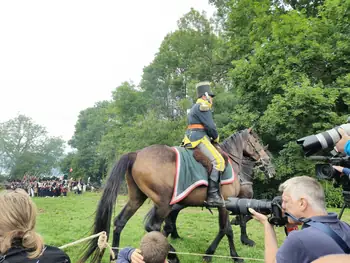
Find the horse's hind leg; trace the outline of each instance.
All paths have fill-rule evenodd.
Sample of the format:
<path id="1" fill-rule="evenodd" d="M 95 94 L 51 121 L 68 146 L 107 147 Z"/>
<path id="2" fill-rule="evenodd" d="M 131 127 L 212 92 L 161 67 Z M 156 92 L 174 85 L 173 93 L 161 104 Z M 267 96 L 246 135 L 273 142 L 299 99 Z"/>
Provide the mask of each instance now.
<path id="1" fill-rule="evenodd" d="M 253 218 L 249 215 L 237 215 L 236 217 L 232 219 L 231 224 L 232 225 L 238 225 L 240 226 L 241 234 L 241 243 L 245 245 L 251 246 L 255 246 L 255 242 L 248 237 L 246 229 L 247 227 L 247 222 L 251 220 Z"/>
<path id="2" fill-rule="evenodd" d="M 172 210 L 165 220 L 165 224 L 163 229 L 163 233 L 167 238 L 171 233 L 171 238 L 176 239 L 180 238 L 180 237 L 177 231 L 176 222 L 177 217 L 180 211 L 186 207 L 184 206 L 176 204 L 172 207 Z"/>
<path id="3" fill-rule="evenodd" d="M 218 234 L 215 239 L 207 250 L 206 253 L 208 255 L 213 255 L 222 238 L 226 235 L 228 239 L 230 248 L 230 254 L 234 261 L 238 263 L 242 263 L 243 261 L 244 260 L 240 259 L 236 251 L 234 244 L 233 233 L 231 225 L 229 219 L 229 212 L 225 209 L 227 208 L 221 207 L 223 208 L 218 208 L 219 212 L 219 219 L 220 229 Z M 206 256 L 202 259 L 207 262 L 211 262 L 212 258 L 211 256 Z"/>
<path id="4" fill-rule="evenodd" d="M 121 233 L 123 229 L 128 221 L 135 213 L 138 209 L 144 202 L 147 198 L 147 197 L 138 187 L 131 176 L 127 174 L 126 180 L 127 178 L 128 190 L 129 198 L 127 204 L 124 206 L 122 210 L 115 219 L 114 222 L 113 241 L 112 246 L 115 247 L 119 247 Z M 118 249 L 114 249 L 115 254 L 116 258 L 118 254 Z"/>
<path id="5" fill-rule="evenodd" d="M 248 237 L 246 229 L 247 227 L 247 222 L 253 218 L 249 215 L 240 215 L 241 218 L 240 219 L 241 238 L 241 240 L 242 244 L 250 246 L 255 246 L 255 242 Z"/>
<path id="6" fill-rule="evenodd" d="M 248 237 L 246 229 L 247 227 L 247 222 L 253 218 L 249 215 L 240 215 L 236 217 L 239 218 L 239 223 L 241 231 L 241 240 L 242 244 L 250 246 L 254 246 L 255 244 L 255 242 Z M 246 185 L 241 185 L 239 196 L 241 198 L 246 198 L 250 199 L 253 198 L 253 193 L 254 195 L 253 189 L 253 185 L 251 184 L 244 184 Z"/>

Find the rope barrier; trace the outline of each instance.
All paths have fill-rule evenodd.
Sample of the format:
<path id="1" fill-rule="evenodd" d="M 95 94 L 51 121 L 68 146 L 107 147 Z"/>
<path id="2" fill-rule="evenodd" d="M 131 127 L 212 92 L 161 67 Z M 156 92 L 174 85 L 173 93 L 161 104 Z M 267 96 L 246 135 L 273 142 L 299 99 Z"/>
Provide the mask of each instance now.
<path id="1" fill-rule="evenodd" d="M 104 232 L 100 232 L 100 233 L 94 235 L 88 236 L 90 237 L 83 238 L 73 242 L 67 244 L 60 247 L 58 248 L 60 249 L 64 249 L 71 246 L 81 243 L 85 241 L 87 241 L 94 238 L 98 237 Z"/>
<path id="2" fill-rule="evenodd" d="M 105 231 L 100 232 L 100 233 L 86 237 L 59 247 L 59 249 L 64 249 L 66 248 L 95 238 L 98 237 L 98 242 L 97 242 L 99 249 L 100 247 L 100 251 L 103 249 L 108 248 L 112 258 L 115 258 L 115 254 L 113 250 L 113 249 L 117 249 L 120 250 L 124 248 L 116 247 L 111 247 L 107 241 L 107 235 Z M 169 253 L 174 254 L 181 255 L 200 256 L 204 256 L 220 258 L 233 259 L 239 259 L 255 261 L 259 261 L 264 262 L 264 259 L 253 258 L 243 257 L 235 257 L 219 255 L 202 254 L 198 253 L 182 252 L 175 252 L 169 251 Z"/>
<path id="3" fill-rule="evenodd" d="M 264 262 L 266 260 L 262 259 L 253 258 L 241 257 L 235 257 L 219 255 L 201 254 L 200 253 L 182 252 L 175 252 L 169 251 L 170 254 L 186 255 L 197 256 L 206 256 L 219 258 L 234 259 L 240 259 L 256 261 L 260 261 Z M 124 248 L 116 247 L 112 247 L 112 249 L 116 249 L 120 250 Z"/>
<path id="4" fill-rule="evenodd" d="M 97 243 L 100 250 L 101 251 L 106 248 L 108 248 L 112 258 L 115 258 L 115 254 L 110 245 L 108 244 L 107 239 L 107 235 L 105 231 L 103 231 L 97 234 L 93 235 L 92 235 L 88 237 L 84 238 L 78 240 L 59 247 L 59 249 L 64 249 L 68 247 L 73 246 L 75 245 L 95 238 L 98 237 L 98 241 Z"/>

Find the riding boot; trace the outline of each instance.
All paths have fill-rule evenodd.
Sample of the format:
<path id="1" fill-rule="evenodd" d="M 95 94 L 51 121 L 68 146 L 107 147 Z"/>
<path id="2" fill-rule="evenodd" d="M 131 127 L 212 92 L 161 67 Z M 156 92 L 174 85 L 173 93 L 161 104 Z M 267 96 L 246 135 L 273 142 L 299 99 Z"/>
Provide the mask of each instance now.
<path id="1" fill-rule="evenodd" d="M 210 206 L 219 207 L 223 207 L 224 205 L 224 203 L 220 194 L 219 188 L 220 190 L 219 182 L 220 180 L 219 175 L 219 171 L 213 168 L 211 173 L 209 177 L 208 183 L 209 183 L 208 187 L 207 196 L 207 204 Z"/>

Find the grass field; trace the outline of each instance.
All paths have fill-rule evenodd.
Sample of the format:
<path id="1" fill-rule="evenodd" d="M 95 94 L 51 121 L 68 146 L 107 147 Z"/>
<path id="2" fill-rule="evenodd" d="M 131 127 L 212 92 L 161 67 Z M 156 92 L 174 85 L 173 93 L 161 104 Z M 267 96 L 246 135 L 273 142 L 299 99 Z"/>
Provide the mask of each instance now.
<path id="1" fill-rule="evenodd" d="M 77 195 L 71 194 L 65 198 L 34 198 L 39 211 L 37 230 L 44 238 L 46 244 L 60 246 L 90 235 L 89 231 L 94 219 L 94 213 L 101 194 L 95 193 L 86 193 L 83 195 Z M 218 220 L 216 210 L 212 216 L 208 210 L 203 210 L 200 208 L 189 208 L 182 211 L 178 218 L 178 231 L 183 240 L 172 240 L 168 238 L 178 252 L 204 253 L 216 235 L 218 230 Z M 240 243 L 240 230 L 239 226 L 233 226 L 235 244 L 239 255 L 244 258 L 254 258 L 263 259 L 264 244 L 263 229 L 261 225 L 253 220 L 248 223 L 247 230 L 250 238 L 258 244 L 254 247 L 249 247 L 245 246 Z M 130 220 L 122 232 L 121 242 L 120 247 L 131 246 L 138 247 L 141 238 L 145 233 L 143 226 L 143 219 L 145 214 L 149 211 L 151 205 L 148 200 L 144 204 Z M 73 262 L 77 262 L 78 257 L 83 245 L 80 244 L 65 250 Z M 216 251 L 215 255 L 220 255 L 229 256 L 229 252 L 227 238 L 224 238 Z M 189 255 L 179 255 L 181 262 L 202 262 L 202 257 Z M 123 196 L 119 197 L 115 212 L 115 216 L 119 212 L 127 200 Z M 284 240 L 285 236 L 282 228 L 277 228 L 279 244 Z M 350 224 L 350 210 L 346 209 L 342 219 Z M 213 262 L 232 262 L 232 259 L 218 258 L 213 258 Z M 330 209 L 328 211 L 339 212 L 339 209 Z M 109 262 L 106 254 L 104 262 Z M 245 260 L 245 262 L 257 262 L 259 261 Z"/>

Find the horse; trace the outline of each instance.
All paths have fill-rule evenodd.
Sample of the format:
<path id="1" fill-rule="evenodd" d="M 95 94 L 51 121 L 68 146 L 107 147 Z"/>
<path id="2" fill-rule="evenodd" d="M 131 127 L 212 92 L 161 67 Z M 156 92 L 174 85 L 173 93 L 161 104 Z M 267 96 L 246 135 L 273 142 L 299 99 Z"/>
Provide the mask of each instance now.
<path id="1" fill-rule="evenodd" d="M 136 152 L 130 152 L 123 155 L 120 158 L 115 164 L 110 173 L 96 211 L 93 227 L 93 233 L 96 234 L 102 231 L 106 231 L 108 238 L 110 232 L 111 220 L 116 200 L 123 177 L 125 177 L 128 188 L 128 200 L 122 210 L 114 220 L 113 238 L 112 247 L 119 247 L 121 233 L 128 221 L 142 205 L 148 197 L 153 201 L 154 206 L 148 214 L 145 228 L 147 232 L 154 231 L 160 231 L 162 224 L 172 210 L 170 203 L 174 189 L 174 185 L 176 172 L 176 153 L 170 146 L 155 144 L 144 148 Z M 244 155 L 252 157 L 255 161 L 268 158 L 268 156 L 255 133 L 249 128 L 231 135 L 220 144 L 220 148 L 225 152 L 231 161 L 232 168 L 238 175 Z M 229 218 L 229 211 L 224 207 L 219 207 L 219 232 L 215 239 L 207 250 L 205 254 L 213 255 L 222 238 L 226 235 L 229 241 L 230 255 L 236 262 L 244 262 L 239 256 L 236 251 L 233 240 L 233 233 Z M 178 203 L 181 205 L 190 206 L 205 206 L 207 194 L 207 186 L 199 186 Z M 90 240 L 79 262 L 84 262 L 92 257 L 91 262 L 99 262 L 103 256 L 104 250 L 100 251 L 97 244 L 97 238 Z M 221 193 L 224 199 L 231 197 L 237 197 L 240 192 L 240 184 L 239 180 L 234 180 L 231 184 L 221 185 Z M 169 254 L 169 261 L 179 262 L 176 254 Z M 210 261 L 211 257 L 208 255 L 205 259 Z M 114 253 L 118 254 L 117 248 Z"/>
<path id="2" fill-rule="evenodd" d="M 240 192 L 238 196 L 240 198 L 246 198 L 250 199 L 253 198 L 254 193 L 253 189 L 254 171 L 255 168 L 260 168 L 260 170 L 264 172 L 266 181 L 267 180 L 274 177 L 275 173 L 275 168 L 272 162 L 271 163 L 272 158 L 268 158 L 262 159 L 258 162 L 253 160 L 249 157 L 243 156 L 243 158 L 239 175 L 240 185 Z M 180 205 L 176 204 L 172 206 L 172 210 L 168 217 L 165 220 L 165 225 L 163 228 L 163 234 L 168 237 L 170 235 L 172 239 L 181 239 L 178 233 L 176 223 L 177 218 L 180 211 L 187 207 Z M 250 246 L 254 246 L 255 242 L 248 237 L 246 229 L 246 225 L 248 221 L 252 219 L 251 215 L 237 215 L 236 218 L 232 218 L 231 225 L 239 225 L 241 230 L 241 243 Z M 264 147 L 265 151 L 266 151 L 270 157 L 272 155 L 267 151 L 267 147 Z"/>

